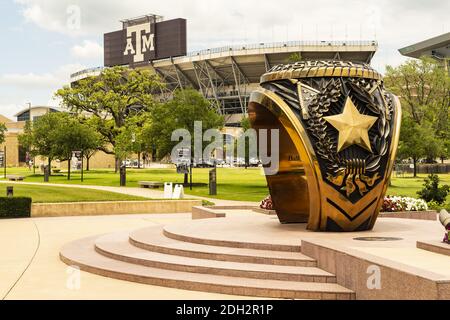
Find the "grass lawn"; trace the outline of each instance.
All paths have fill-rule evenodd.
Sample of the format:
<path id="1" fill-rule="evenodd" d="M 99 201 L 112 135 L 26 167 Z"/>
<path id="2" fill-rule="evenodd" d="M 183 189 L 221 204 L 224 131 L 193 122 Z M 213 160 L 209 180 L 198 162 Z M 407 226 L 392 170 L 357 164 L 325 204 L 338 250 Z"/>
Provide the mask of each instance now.
<path id="1" fill-rule="evenodd" d="M 34 203 L 49 203 L 72 202 L 95 201 L 121 201 L 144 200 L 148 200 L 150 199 L 138 197 L 103 191 L 78 188 L 62 187 L 42 186 L 26 185 L 14 184 L 14 196 L 18 196 L 31 197 Z M 6 185 L 2 184 L 0 186 L 0 194 L 2 195 L 6 194 Z"/>
<path id="2" fill-rule="evenodd" d="M 253 201 L 260 201 L 267 196 L 268 192 L 265 177 L 261 174 L 261 170 L 257 168 L 242 169 L 226 168 L 217 168 L 218 195 L 214 198 L 230 200 Z M 93 170 L 84 174 L 84 182 L 81 184 L 81 175 L 77 172 L 72 174 L 72 178 L 69 182 L 65 173 L 63 175 L 50 177 L 50 183 L 77 184 L 108 186 L 119 186 L 119 174 L 115 174 L 113 170 L 108 170 Z M 176 169 L 143 169 L 139 170 L 127 169 L 127 187 L 138 187 L 138 181 L 153 181 L 164 182 L 183 183 L 184 179 L 184 175 L 176 173 Z M 7 175 L 15 174 L 19 175 L 26 176 L 26 182 L 43 182 L 43 178 L 42 174 L 33 175 L 32 171 L 25 168 L 8 168 Z M 194 169 L 193 176 L 193 182 L 207 184 L 209 180 L 209 169 Z M 192 191 L 185 187 L 185 194 L 208 197 L 209 189 L 208 185 L 194 187 Z"/>
<path id="3" fill-rule="evenodd" d="M 231 200 L 252 201 L 260 201 L 267 196 L 268 192 L 266 181 L 259 168 L 254 168 L 244 169 L 242 168 L 217 168 L 217 187 L 218 195 L 214 198 Z M 137 187 L 137 181 L 152 181 L 182 183 L 184 178 L 182 174 L 177 174 L 175 169 L 144 169 L 140 170 L 130 169 L 127 172 L 127 186 L 132 187 Z M 421 189 L 426 175 L 421 175 L 417 178 L 408 177 L 402 178 L 392 178 L 392 185 L 388 191 L 388 195 L 394 195 L 414 197 L 418 197 L 416 193 Z M 119 186 L 119 175 L 110 170 L 93 170 L 89 172 L 85 172 L 85 179 L 84 184 L 88 185 Z M 18 174 L 27 176 L 26 182 L 43 182 L 43 176 L 39 174 L 35 176 L 26 168 L 8 168 L 8 174 Z M 73 176 L 71 181 L 68 181 L 66 175 L 58 176 L 52 176 L 49 183 L 78 184 L 82 184 L 80 180 L 80 175 L 77 171 Z M 208 183 L 209 169 L 194 169 L 193 177 L 194 183 Z M 208 197 L 208 186 L 197 186 L 191 191 L 187 188 L 184 193 L 188 194 Z M 450 174 L 440 175 L 441 179 L 441 183 L 450 185 Z M 446 206 L 450 208 L 450 196 Z"/>
<path id="4" fill-rule="evenodd" d="M 391 187 L 388 190 L 387 194 L 397 196 L 405 196 L 409 197 L 418 198 L 417 191 L 419 191 L 423 188 L 424 180 L 428 175 L 420 175 L 416 178 L 411 177 L 399 178 L 393 178 Z M 450 174 L 439 174 L 441 186 L 445 184 L 450 185 Z M 445 205 L 446 208 L 450 209 L 450 196 L 449 196 Z"/>

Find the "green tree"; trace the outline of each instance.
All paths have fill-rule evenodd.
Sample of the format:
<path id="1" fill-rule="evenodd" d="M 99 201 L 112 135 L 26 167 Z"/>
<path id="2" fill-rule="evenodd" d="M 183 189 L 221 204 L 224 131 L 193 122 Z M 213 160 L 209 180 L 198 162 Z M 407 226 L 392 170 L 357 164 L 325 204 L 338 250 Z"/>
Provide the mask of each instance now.
<path id="1" fill-rule="evenodd" d="M 49 114 L 46 116 L 55 116 L 58 120 L 58 125 L 53 129 L 53 133 L 55 141 L 54 150 L 55 148 L 54 154 L 62 161 L 68 161 L 68 181 L 71 177 L 71 160 L 74 151 L 80 151 L 84 157 L 85 152 L 90 152 L 99 146 L 99 134 L 93 130 L 94 129 L 85 123 L 80 122 L 75 115 L 67 113 L 58 113 L 56 114 Z"/>
<path id="2" fill-rule="evenodd" d="M 20 145 L 29 150 L 33 157 L 40 156 L 46 157 L 48 160 L 48 165 L 51 169 L 51 162 L 58 157 L 55 147 L 57 142 L 54 129 L 59 125 L 58 120 L 57 113 L 49 113 L 37 119 L 32 125 L 29 120 L 24 127 L 24 131 L 18 138 Z"/>
<path id="3" fill-rule="evenodd" d="M 387 66 L 386 70 L 385 83 L 386 87 L 401 98 L 404 113 L 410 117 L 420 126 L 425 119 L 436 125 L 435 130 L 446 130 L 449 126 L 449 104 L 450 82 L 448 74 L 435 59 L 427 57 L 420 59 L 413 59 L 395 68 Z"/>
<path id="4" fill-rule="evenodd" d="M 18 137 L 19 146 L 20 144 L 24 149 L 28 150 L 31 156 L 35 156 L 35 153 L 33 143 L 34 136 L 33 134 L 31 121 L 26 121 L 22 134 L 21 133 Z"/>
<path id="5" fill-rule="evenodd" d="M 171 153 L 172 149 L 179 143 L 171 140 L 172 132 L 178 129 L 187 129 L 193 138 L 194 134 L 194 121 L 202 121 L 203 134 L 208 129 L 216 128 L 219 129 L 223 127 L 224 123 L 224 119 L 210 104 L 197 90 L 190 89 L 180 90 L 175 92 L 173 98 L 165 103 L 157 104 L 151 113 L 149 125 L 143 127 L 142 138 L 145 145 L 154 147 L 158 157 L 161 158 Z"/>
<path id="6" fill-rule="evenodd" d="M 86 160 L 86 171 L 90 171 L 90 160 L 94 154 L 100 150 L 104 150 L 108 142 L 105 137 L 100 134 L 96 131 L 96 126 L 92 123 L 96 121 L 93 118 L 84 116 L 77 116 L 77 120 L 87 128 L 91 133 L 89 139 L 89 143 L 85 145 L 85 147 L 83 151 L 83 155 Z"/>
<path id="7" fill-rule="evenodd" d="M 128 121 L 128 123 L 122 128 L 120 133 L 117 138 L 116 151 L 119 158 L 124 159 L 128 157 L 133 154 L 138 154 L 138 166 L 140 169 L 140 161 L 142 153 L 147 150 L 144 143 L 142 135 L 143 127 L 143 123 L 140 121 Z M 137 118 L 132 120 L 138 120 Z"/>
<path id="8" fill-rule="evenodd" d="M 5 137 L 7 129 L 5 124 L 1 123 L 0 124 L 0 144 L 4 143 L 5 141 Z"/>
<path id="9" fill-rule="evenodd" d="M 21 145 L 31 151 L 32 156 L 43 156 L 47 158 L 49 167 L 51 167 L 51 162 L 57 159 L 61 161 L 68 161 L 68 180 L 71 176 L 71 160 L 73 151 L 80 151 L 84 153 L 86 150 L 90 150 L 96 147 L 98 142 L 99 136 L 92 128 L 85 124 L 80 122 L 75 115 L 63 112 L 56 113 L 48 113 L 43 116 L 38 118 L 33 124 L 27 123 L 24 129 L 24 133 L 19 136 L 19 141 Z"/>
<path id="10" fill-rule="evenodd" d="M 301 53 L 293 53 L 288 57 L 287 62 L 288 63 L 293 63 L 298 62 L 303 60 L 302 55 L 301 57 Z"/>
<path id="11" fill-rule="evenodd" d="M 415 175 L 417 171 L 416 165 L 419 158 L 426 157 L 430 163 L 437 158 L 446 159 L 450 154 L 450 79 L 448 74 L 436 60 L 428 57 L 419 59 L 409 60 L 405 63 L 395 68 L 388 66 L 385 79 L 385 84 L 387 88 L 400 97 L 403 111 L 402 132 L 400 140 L 400 146 L 405 146 L 400 148 L 400 153 L 412 158 L 415 166 Z"/>
<path id="12" fill-rule="evenodd" d="M 108 154 L 116 155 L 116 171 L 119 161 L 116 152 L 117 137 L 121 134 L 122 128 L 126 126 L 127 119 L 141 116 L 142 112 L 151 111 L 155 104 L 153 93 L 158 92 L 163 86 L 158 77 L 147 70 L 131 69 L 123 67 L 106 68 L 98 77 L 90 77 L 79 81 L 70 87 L 67 86 L 57 91 L 56 96 L 61 99 L 62 105 L 79 114 L 86 114 L 92 117 L 91 123 L 95 126 L 97 132 L 108 142 L 109 146 L 102 146 L 101 150 Z"/>
<path id="13" fill-rule="evenodd" d="M 151 146 L 158 158 L 162 158 L 170 154 L 172 150 L 179 142 L 171 141 L 172 133 L 178 129 L 186 129 L 191 134 L 192 140 L 191 150 L 193 150 L 194 136 L 194 125 L 195 121 L 202 121 L 203 134 L 206 130 L 215 128 L 218 129 L 222 128 L 224 124 L 224 118 L 217 113 L 216 109 L 211 106 L 210 102 L 201 95 L 197 90 L 190 89 L 178 90 L 174 93 L 173 98 L 165 103 L 156 104 L 150 115 L 149 121 L 142 127 L 142 143 L 147 146 Z M 185 182 L 187 182 L 187 175 L 185 175 Z"/>
<path id="14" fill-rule="evenodd" d="M 246 135 L 247 130 L 251 129 L 251 125 L 250 120 L 246 115 L 241 121 L 241 127 L 243 131 L 234 142 L 234 149 L 236 154 L 239 154 L 239 145 L 245 145 L 244 152 L 245 152 L 244 157 L 244 161 L 245 169 L 249 168 L 250 162 L 250 154 L 252 153 L 256 153 L 256 150 L 251 150 L 251 143 L 253 143 L 250 138 Z"/>
<path id="15" fill-rule="evenodd" d="M 251 128 L 251 125 L 250 120 L 248 116 L 244 116 L 240 123 L 240 124 L 243 130 L 245 131 Z"/>
<path id="16" fill-rule="evenodd" d="M 442 141 L 436 138 L 430 125 L 426 123 L 420 125 L 407 116 L 403 116 L 402 126 L 398 151 L 398 155 L 399 159 L 412 159 L 414 167 L 414 177 L 417 177 L 417 165 L 419 160 L 423 158 L 435 159 L 435 158 L 441 151 L 442 145 Z"/>

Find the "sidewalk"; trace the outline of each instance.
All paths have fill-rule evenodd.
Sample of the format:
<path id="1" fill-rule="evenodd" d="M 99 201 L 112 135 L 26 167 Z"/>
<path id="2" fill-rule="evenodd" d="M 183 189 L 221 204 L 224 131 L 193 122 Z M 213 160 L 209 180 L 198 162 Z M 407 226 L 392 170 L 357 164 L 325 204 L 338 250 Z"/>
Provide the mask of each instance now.
<path id="1" fill-rule="evenodd" d="M 67 184 L 40 183 L 30 182 L 20 182 L 0 181 L 1 184 L 10 184 L 8 185 L 20 184 L 42 186 L 52 186 L 61 187 L 90 189 L 97 190 L 106 191 L 123 194 L 148 198 L 155 199 L 164 199 L 164 192 L 152 189 L 139 188 L 133 187 L 122 187 L 100 186 L 87 185 Z M 258 202 L 237 201 L 229 200 L 225 200 L 205 197 L 201 197 L 187 194 L 190 191 L 185 189 L 185 198 L 193 199 L 197 199 L 209 201 L 214 203 L 219 206 L 259 206 Z"/>
<path id="2" fill-rule="evenodd" d="M 0 220 L 0 286 L 0 300 L 19 299 L 31 300 L 42 299 L 58 300 L 65 299 L 71 300 L 86 299 L 141 299 L 145 300 L 166 299 L 196 299 L 200 300 L 219 299 L 240 299 L 241 297 L 224 295 L 211 293 L 197 292 L 147 285 L 107 278 L 84 272 L 80 273 L 61 262 L 59 258 L 59 251 L 62 246 L 71 241 L 82 238 L 110 232 L 132 230 L 154 225 L 165 225 L 190 219 L 190 214 L 158 215 L 141 215 L 85 217 L 40 218 Z"/>

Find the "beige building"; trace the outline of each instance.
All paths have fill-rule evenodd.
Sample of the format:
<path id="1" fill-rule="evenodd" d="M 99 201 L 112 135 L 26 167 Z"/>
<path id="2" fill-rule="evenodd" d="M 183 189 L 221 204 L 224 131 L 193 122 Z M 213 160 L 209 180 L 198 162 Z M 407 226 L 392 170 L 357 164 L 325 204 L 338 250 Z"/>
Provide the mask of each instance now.
<path id="1" fill-rule="evenodd" d="M 36 106 L 31 108 L 27 108 L 19 112 L 15 115 L 16 121 L 10 119 L 4 116 L 0 115 L 0 123 L 5 123 L 7 130 L 4 144 L 0 145 L 2 152 L 6 145 L 6 163 L 7 167 L 19 167 L 27 165 L 27 150 L 21 147 L 18 140 L 18 136 L 22 133 L 26 122 L 30 120 L 34 121 L 49 112 L 59 112 L 63 111 L 57 108 L 42 106 Z M 105 152 L 98 151 L 90 160 L 90 169 L 107 168 L 114 168 L 114 156 L 103 153 Z M 59 161 L 55 161 L 52 166 L 63 170 L 67 170 L 67 162 L 61 163 Z M 47 163 L 45 157 L 38 157 L 34 159 L 37 166 Z"/>
<path id="2" fill-rule="evenodd" d="M 6 124 L 7 131 L 4 143 L 0 145 L 1 151 L 2 151 L 6 148 L 6 166 L 18 166 L 20 162 L 19 154 L 23 156 L 23 151 L 20 147 L 18 141 L 18 136 L 23 130 L 24 122 L 15 122 L 12 120 L 1 115 L 0 116 L 0 123 Z M 25 159 L 22 160 L 25 162 Z"/>
<path id="3" fill-rule="evenodd" d="M 0 123 L 4 123 L 7 128 L 5 143 L 0 146 L 2 152 L 6 145 L 6 163 L 7 167 L 23 167 L 27 166 L 27 150 L 20 146 L 18 136 L 23 132 L 26 122 L 30 120 L 35 121 L 40 117 L 49 112 L 62 112 L 62 109 L 44 106 L 36 106 L 31 108 L 27 108 L 19 112 L 15 115 L 16 121 L 12 120 L 0 115 Z M 89 162 L 90 169 L 113 169 L 115 166 L 115 159 L 113 155 L 109 155 L 101 151 L 97 151 L 91 158 Z M 228 139 L 239 137 L 242 132 L 242 128 L 236 127 L 227 127 L 222 130 L 225 141 L 232 141 Z M 67 161 L 61 162 L 57 160 L 52 163 L 52 167 L 66 171 L 68 165 Z M 33 159 L 38 168 L 43 165 L 47 165 L 47 159 L 44 157 L 37 157 Z M 72 166 L 76 165 L 77 161 L 75 157 L 72 162 Z M 131 158 L 134 159 L 138 159 L 137 154 Z M 167 157 L 166 161 L 170 161 Z M 86 168 L 86 160 L 84 163 Z"/>

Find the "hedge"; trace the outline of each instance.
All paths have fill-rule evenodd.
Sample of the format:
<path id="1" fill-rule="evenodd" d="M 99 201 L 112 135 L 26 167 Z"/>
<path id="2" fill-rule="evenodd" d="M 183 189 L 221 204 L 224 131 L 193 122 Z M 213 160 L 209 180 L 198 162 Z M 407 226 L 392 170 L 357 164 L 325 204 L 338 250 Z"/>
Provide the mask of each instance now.
<path id="1" fill-rule="evenodd" d="M 31 207 L 32 199 L 28 197 L 0 197 L 0 218 L 14 218 L 31 217 Z"/>

